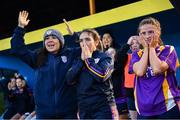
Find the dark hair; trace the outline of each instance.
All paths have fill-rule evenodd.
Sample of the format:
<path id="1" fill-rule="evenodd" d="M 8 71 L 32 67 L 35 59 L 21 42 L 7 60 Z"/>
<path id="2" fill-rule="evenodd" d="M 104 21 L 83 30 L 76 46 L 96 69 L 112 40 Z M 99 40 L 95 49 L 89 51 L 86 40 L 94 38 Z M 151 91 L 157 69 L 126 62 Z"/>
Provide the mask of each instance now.
<path id="1" fill-rule="evenodd" d="M 16 78 L 17 79 L 25 80 L 23 76 L 21 75 Z"/>
<path id="2" fill-rule="evenodd" d="M 34 66 L 39 67 L 40 67 L 44 64 L 47 59 L 47 56 L 48 52 L 45 47 L 44 48 L 38 49 L 37 52 L 38 53 L 37 58 L 36 65 Z"/>
<path id="3" fill-rule="evenodd" d="M 144 25 L 149 24 L 156 26 L 156 27 L 159 31 L 161 36 L 161 28 L 160 23 L 157 19 L 150 17 L 143 19 L 139 24 L 138 31 L 138 35 L 140 31 L 140 27 Z M 161 39 L 159 37 L 159 45 L 163 45 L 163 43 Z"/>
<path id="4" fill-rule="evenodd" d="M 85 29 L 81 31 L 80 35 L 85 32 L 92 35 L 92 36 L 94 40 L 99 42 L 98 46 L 97 44 L 97 49 L 101 51 L 103 51 L 103 49 L 102 42 L 101 42 L 99 33 L 94 29 L 90 28 L 86 29 Z"/>
<path id="5" fill-rule="evenodd" d="M 115 38 L 113 34 L 110 30 L 107 30 L 103 32 L 102 37 L 103 39 L 104 34 L 109 34 L 110 35 L 112 39 L 110 47 L 113 47 L 114 49 L 115 45 Z"/>

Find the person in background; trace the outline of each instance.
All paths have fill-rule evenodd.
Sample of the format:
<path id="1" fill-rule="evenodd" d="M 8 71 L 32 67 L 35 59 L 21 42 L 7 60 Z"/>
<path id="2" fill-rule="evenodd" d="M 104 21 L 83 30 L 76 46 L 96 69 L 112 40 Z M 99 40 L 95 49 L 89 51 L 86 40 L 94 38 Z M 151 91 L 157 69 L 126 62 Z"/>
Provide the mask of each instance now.
<path id="1" fill-rule="evenodd" d="M 30 103 L 30 98 L 27 88 L 26 84 L 27 85 L 23 77 L 22 76 L 18 76 L 20 77 L 16 78 L 16 88 L 17 88 L 13 96 L 12 95 L 13 99 L 13 105 L 12 109 L 15 109 L 16 113 L 11 119 L 18 119 L 26 112 L 31 112 L 29 111 L 28 111 L 28 107 Z"/>
<path id="2" fill-rule="evenodd" d="M 8 92 L 9 94 L 8 89 L 8 84 L 10 80 L 9 78 L 2 76 L 0 79 L 0 94 L 2 94 L 3 101 L 2 104 L 3 106 L 0 107 L 3 108 L 4 111 L 6 112 L 10 104 L 8 98 Z M 1 115 L 0 116 L 0 120 L 2 118 L 4 113 Z"/>
<path id="3" fill-rule="evenodd" d="M 112 73 L 111 80 L 112 78 L 113 90 L 114 94 L 118 111 L 119 113 L 119 118 L 122 119 L 128 119 L 128 115 L 127 100 L 125 93 L 124 82 L 124 72 L 123 68 L 124 68 L 121 58 L 122 60 L 123 58 L 124 57 L 120 56 L 121 54 L 120 50 L 121 51 L 123 52 L 124 49 L 118 48 L 115 49 L 114 46 L 114 40 L 111 32 L 104 32 L 102 39 L 103 46 L 104 48 L 104 52 L 108 55 L 113 59 L 113 63 L 114 69 Z"/>
<path id="4" fill-rule="evenodd" d="M 131 58 L 131 53 L 128 53 L 130 49 L 132 53 L 133 52 L 134 52 L 139 50 L 140 48 L 139 40 L 139 36 L 135 35 L 133 36 L 132 36 L 128 39 L 127 43 L 123 45 L 119 51 L 117 53 L 117 58 L 119 71 L 122 71 L 123 77 L 122 75 L 123 80 L 123 84 L 122 88 L 123 86 L 125 93 L 124 91 L 126 98 L 127 96 L 127 105 L 129 113 L 131 119 L 137 119 L 137 112 L 135 108 L 134 93 L 134 74 L 130 74 L 128 73 L 129 69 L 129 66 Z"/>
<path id="5" fill-rule="evenodd" d="M 115 50 L 115 43 L 114 38 L 112 34 L 113 33 L 109 31 L 105 31 L 102 36 L 102 39 L 103 49 L 105 53 L 109 48 L 114 48 Z M 117 47 L 117 49 L 118 49 L 118 48 Z"/>
<path id="6" fill-rule="evenodd" d="M 180 118 L 180 90 L 178 89 L 177 82 L 175 75 L 176 69 L 179 65 L 178 58 L 174 47 L 169 45 L 163 45 L 161 38 L 160 39 L 161 33 L 161 29 L 159 21 L 154 18 L 150 17 L 142 20 L 139 24 L 138 30 L 140 38 L 140 43 L 144 47 L 138 51 L 133 53 L 132 56 L 131 62 L 129 66 L 129 73 L 135 73 L 135 101 L 136 109 L 138 113 L 138 119 L 176 119 Z"/>
<path id="7" fill-rule="evenodd" d="M 20 118 L 20 116 L 26 112 L 27 110 L 28 112 L 27 106 L 29 105 L 29 101 L 30 97 L 27 90 L 25 82 L 22 76 L 19 76 L 19 77 L 15 79 L 16 78 L 11 78 L 11 80 L 8 85 L 9 92 L 8 97 L 9 102 L 10 104 L 6 112 L 4 113 L 3 118 L 4 119 L 8 119 L 13 118 L 11 119 L 16 119 Z"/>

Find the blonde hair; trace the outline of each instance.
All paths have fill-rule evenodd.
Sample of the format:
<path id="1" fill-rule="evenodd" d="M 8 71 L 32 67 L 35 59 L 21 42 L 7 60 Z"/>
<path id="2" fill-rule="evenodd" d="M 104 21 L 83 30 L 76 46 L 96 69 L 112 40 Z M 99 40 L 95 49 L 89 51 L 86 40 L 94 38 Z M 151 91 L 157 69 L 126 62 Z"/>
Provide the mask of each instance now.
<path id="1" fill-rule="evenodd" d="M 140 32 L 140 28 L 144 25 L 149 24 L 154 25 L 159 31 L 161 36 L 161 29 L 160 22 L 156 19 L 152 17 L 149 17 L 144 19 L 139 23 L 138 30 L 138 34 Z M 159 45 L 163 45 L 163 43 L 160 37 L 159 38 Z"/>

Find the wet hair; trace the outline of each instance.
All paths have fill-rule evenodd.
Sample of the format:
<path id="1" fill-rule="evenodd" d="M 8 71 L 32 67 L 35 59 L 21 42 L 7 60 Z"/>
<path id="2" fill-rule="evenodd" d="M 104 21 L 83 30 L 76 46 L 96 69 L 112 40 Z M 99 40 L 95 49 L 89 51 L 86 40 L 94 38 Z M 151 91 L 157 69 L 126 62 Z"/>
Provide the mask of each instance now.
<path id="1" fill-rule="evenodd" d="M 139 35 L 140 29 L 143 25 L 149 24 L 154 25 L 159 31 L 161 36 L 161 28 L 160 23 L 157 19 L 150 17 L 143 19 L 139 24 L 138 29 L 137 33 L 138 32 Z M 163 43 L 161 39 L 159 37 L 159 45 L 163 45 Z"/>
<path id="2" fill-rule="evenodd" d="M 97 48 L 97 50 L 103 51 L 103 49 L 102 42 L 101 42 L 99 33 L 94 29 L 90 28 L 86 29 L 85 29 L 81 31 L 80 36 L 82 33 L 86 33 L 85 32 L 89 34 L 87 35 L 91 35 L 95 41 L 98 41 L 100 43 L 96 46 Z"/>

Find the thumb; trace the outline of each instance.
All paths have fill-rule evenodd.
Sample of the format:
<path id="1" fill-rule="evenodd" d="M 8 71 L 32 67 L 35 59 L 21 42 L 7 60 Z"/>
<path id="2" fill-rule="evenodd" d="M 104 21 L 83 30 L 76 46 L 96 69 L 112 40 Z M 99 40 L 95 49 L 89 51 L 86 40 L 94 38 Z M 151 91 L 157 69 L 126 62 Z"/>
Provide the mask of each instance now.
<path id="1" fill-rule="evenodd" d="M 29 18 L 27 21 L 27 25 L 30 21 L 30 20 Z"/>

